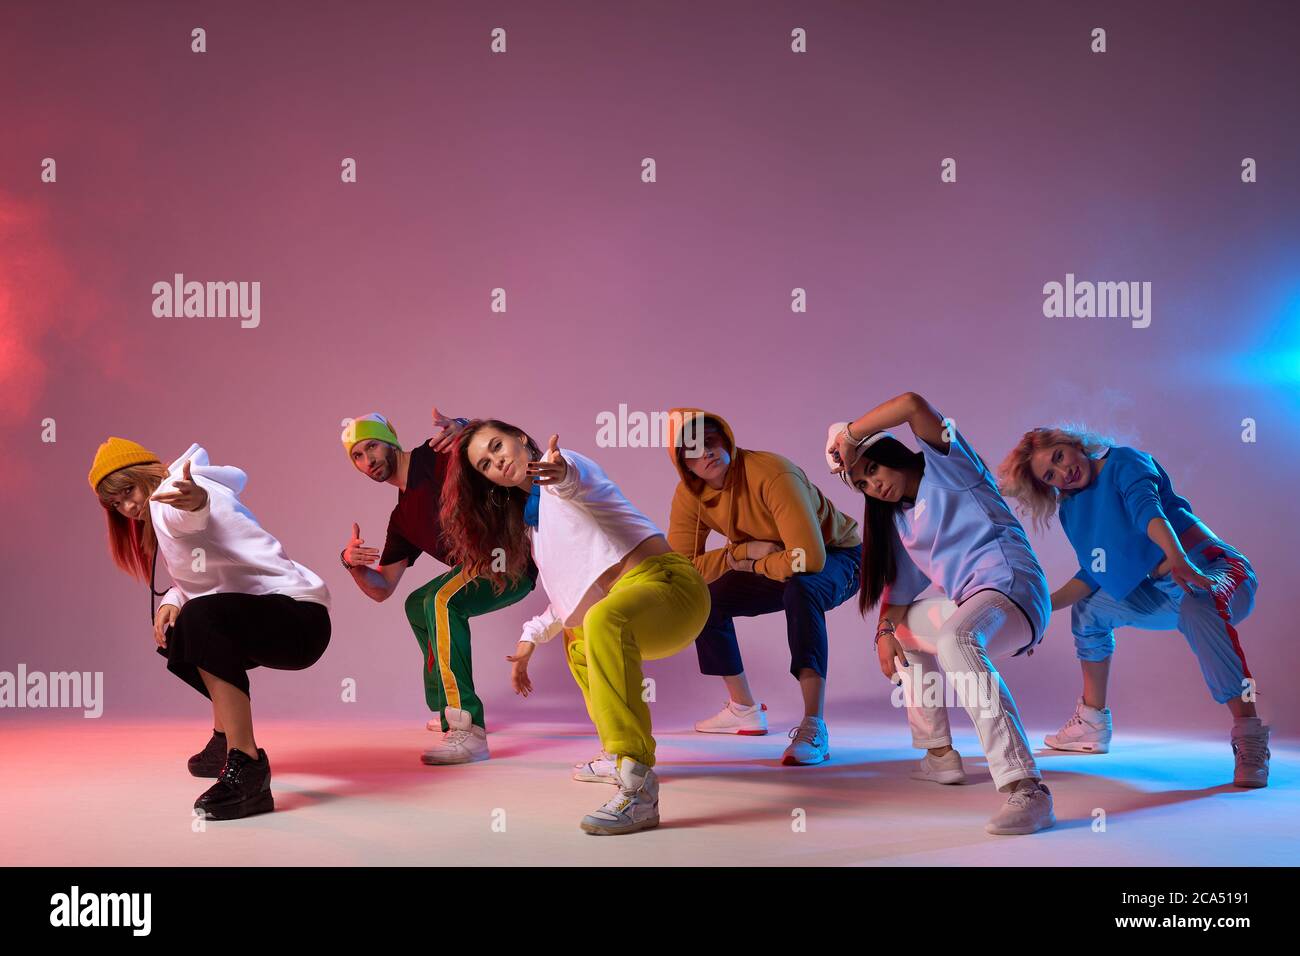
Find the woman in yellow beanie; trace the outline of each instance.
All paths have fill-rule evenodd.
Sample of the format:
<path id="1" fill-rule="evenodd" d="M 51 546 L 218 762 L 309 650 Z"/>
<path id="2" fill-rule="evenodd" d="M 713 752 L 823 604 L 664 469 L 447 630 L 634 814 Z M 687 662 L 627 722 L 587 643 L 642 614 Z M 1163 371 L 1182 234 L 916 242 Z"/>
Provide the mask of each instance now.
<path id="1" fill-rule="evenodd" d="M 219 778 L 194 805 L 207 819 L 231 819 L 274 810 L 268 757 L 254 740 L 247 670 L 258 665 L 295 671 L 313 665 L 324 652 L 330 639 L 329 593 L 322 579 L 309 569 L 291 560 L 277 539 L 264 529 L 238 498 L 248 477 L 239 468 L 209 465 L 207 451 L 195 443 L 169 466 L 137 443 L 114 437 L 99 446 L 88 479 L 107 515 L 110 551 L 116 564 L 133 577 L 150 582 L 153 637 L 170 670 L 213 702 L 214 733 L 204 749 L 189 759 L 189 770 L 194 776 Z M 159 557 L 173 584 L 154 613 L 154 575 Z"/>

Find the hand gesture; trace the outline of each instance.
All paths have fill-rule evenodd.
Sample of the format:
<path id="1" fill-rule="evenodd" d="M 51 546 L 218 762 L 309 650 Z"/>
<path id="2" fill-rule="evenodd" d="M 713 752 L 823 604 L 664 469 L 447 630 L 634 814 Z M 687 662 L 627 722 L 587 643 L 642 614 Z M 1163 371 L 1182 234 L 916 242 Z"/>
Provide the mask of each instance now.
<path id="1" fill-rule="evenodd" d="M 568 465 L 560 452 L 558 444 L 558 435 L 553 434 L 550 438 L 548 447 L 542 458 L 527 465 L 526 474 L 534 478 L 535 483 L 539 485 L 547 485 L 562 482 L 567 476 Z"/>
<path id="2" fill-rule="evenodd" d="M 360 535 L 358 524 L 354 522 L 351 538 L 343 551 L 343 557 L 347 564 L 354 567 L 373 565 L 380 559 L 380 552 L 374 548 L 363 546 L 364 542 Z"/>
<path id="3" fill-rule="evenodd" d="M 533 686 L 527 670 L 529 660 L 535 648 L 534 642 L 520 640 L 517 644 L 516 653 L 505 658 L 512 663 L 511 674 L 511 685 L 516 694 L 526 697 L 533 691 Z"/>
<path id="4" fill-rule="evenodd" d="M 854 459 L 856 452 L 856 443 L 849 438 L 847 426 L 838 433 L 833 443 L 827 449 L 827 453 L 837 462 L 837 466 L 831 470 L 834 475 L 843 472 Z"/>
<path id="5" fill-rule="evenodd" d="M 166 648 L 166 629 L 175 623 L 180 611 L 175 605 L 163 604 L 156 611 L 153 628 L 153 633 L 156 644 L 162 648 Z"/>
<path id="6" fill-rule="evenodd" d="M 1197 566 L 1190 562 L 1185 554 L 1171 560 L 1167 559 L 1162 564 L 1168 563 L 1168 571 L 1186 593 L 1193 594 L 1193 585 L 1212 591 L 1216 584 L 1214 579 L 1203 574 Z"/>
<path id="7" fill-rule="evenodd" d="M 882 674 L 892 683 L 898 685 L 897 671 L 902 667 L 908 666 L 906 654 L 896 635 L 890 633 L 886 633 L 881 635 L 876 644 L 879 664 Z"/>
<path id="8" fill-rule="evenodd" d="M 432 410 L 433 427 L 439 431 L 429 440 L 429 445 L 436 453 L 448 452 L 453 448 L 457 437 L 463 429 L 459 421 L 442 414 L 436 406 Z"/>
<path id="9" fill-rule="evenodd" d="M 191 474 L 191 461 L 187 459 L 183 466 L 182 477 L 175 482 L 171 490 L 154 494 L 150 500 L 166 504 L 183 511 L 192 512 L 200 510 L 208 501 L 208 493 L 193 481 Z"/>

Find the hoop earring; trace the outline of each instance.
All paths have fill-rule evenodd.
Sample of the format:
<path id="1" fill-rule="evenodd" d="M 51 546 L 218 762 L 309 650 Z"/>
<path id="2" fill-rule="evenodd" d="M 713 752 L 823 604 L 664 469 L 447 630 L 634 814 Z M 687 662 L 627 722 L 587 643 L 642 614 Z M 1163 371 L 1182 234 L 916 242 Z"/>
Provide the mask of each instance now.
<path id="1" fill-rule="evenodd" d="M 501 508 L 505 505 L 498 499 L 497 492 L 497 488 L 495 485 L 489 492 L 489 497 L 492 505 L 496 508 Z M 507 490 L 506 495 L 506 501 L 508 502 L 509 493 Z"/>

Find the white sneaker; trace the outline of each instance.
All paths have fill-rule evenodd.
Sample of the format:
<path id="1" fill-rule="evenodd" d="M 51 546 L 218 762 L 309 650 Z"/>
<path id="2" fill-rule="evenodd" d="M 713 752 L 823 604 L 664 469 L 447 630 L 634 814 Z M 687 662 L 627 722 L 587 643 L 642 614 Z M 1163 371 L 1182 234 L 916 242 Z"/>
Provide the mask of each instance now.
<path id="1" fill-rule="evenodd" d="M 911 773 L 912 779 L 925 780 L 947 785 L 960 784 L 967 780 L 960 755 L 954 748 L 946 754 L 937 756 L 927 753 Z"/>
<path id="2" fill-rule="evenodd" d="M 830 758 L 828 733 L 824 721 L 817 717 L 805 717 L 799 726 L 788 733 L 793 742 L 785 750 L 782 761 L 783 765 L 807 765 L 818 764 Z"/>
<path id="3" fill-rule="evenodd" d="M 572 779 L 584 782 L 596 782 L 614 784 L 620 783 L 617 771 L 616 758 L 602 751 L 586 763 L 575 764 Z"/>
<path id="4" fill-rule="evenodd" d="M 658 802 L 658 778 L 653 769 L 626 756 L 617 757 L 616 769 L 619 791 L 599 809 L 583 818 L 580 825 L 585 832 L 596 835 L 624 834 L 657 827 L 659 823 Z"/>
<path id="5" fill-rule="evenodd" d="M 766 735 L 768 731 L 766 705 L 760 702 L 749 706 L 741 705 L 729 700 L 718 714 L 694 723 L 694 729 L 700 733 L 732 734 L 752 736 Z"/>
<path id="6" fill-rule="evenodd" d="M 1053 801 L 1049 788 L 1036 781 L 1034 786 L 1017 787 L 1011 791 L 1005 804 L 985 826 L 986 833 L 999 835 L 1027 835 L 1052 826 L 1056 821 L 1053 810 Z"/>
<path id="7" fill-rule="evenodd" d="M 473 725 L 470 714 L 462 709 L 448 707 L 444 712 L 450 729 L 442 734 L 442 740 L 422 755 L 422 762 L 429 765 L 442 765 L 461 764 L 488 759 L 490 755 L 484 728 Z M 441 725 L 435 718 L 429 725 L 430 730 L 439 729 Z"/>
<path id="8" fill-rule="evenodd" d="M 1234 786 L 1246 788 L 1265 788 L 1268 782 L 1270 750 L 1268 746 L 1270 728 L 1263 725 L 1259 718 L 1241 718 L 1234 721 L 1231 739 L 1235 760 Z"/>
<path id="9" fill-rule="evenodd" d="M 1057 733 L 1044 737 L 1044 743 L 1050 748 L 1063 751 L 1093 753 L 1108 753 L 1112 735 L 1112 716 L 1109 708 L 1098 710 L 1087 706 L 1080 697 L 1077 702 L 1075 713 Z"/>

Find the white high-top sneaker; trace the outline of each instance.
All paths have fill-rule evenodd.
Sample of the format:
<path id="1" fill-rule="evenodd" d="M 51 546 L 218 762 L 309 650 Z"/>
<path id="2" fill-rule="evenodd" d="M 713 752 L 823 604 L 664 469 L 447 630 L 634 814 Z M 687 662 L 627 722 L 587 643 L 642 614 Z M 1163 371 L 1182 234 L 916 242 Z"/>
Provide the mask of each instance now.
<path id="1" fill-rule="evenodd" d="M 1234 786 L 1246 788 L 1265 788 L 1268 782 L 1270 750 L 1268 746 L 1270 728 L 1263 725 L 1259 718 L 1239 718 L 1234 721 L 1231 739 L 1235 759 Z"/>
<path id="2" fill-rule="evenodd" d="M 599 809 L 583 818 L 580 825 L 585 832 L 596 835 L 624 834 L 657 827 L 659 823 L 658 801 L 659 781 L 653 769 L 626 756 L 618 756 L 617 760 L 618 792 Z"/>
<path id="3" fill-rule="evenodd" d="M 573 780 L 585 782 L 596 782 L 612 784 L 619 784 L 620 780 L 617 773 L 616 758 L 602 751 L 587 762 L 574 765 Z"/>
<path id="4" fill-rule="evenodd" d="M 966 778 L 960 755 L 954 748 L 942 756 L 926 754 L 911 773 L 913 779 L 932 781 L 941 784 L 953 785 L 964 783 Z"/>
<path id="5" fill-rule="evenodd" d="M 694 723 L 694 729 L 700 733 L 732 734 L 752 736 L 766 735 L 768 731 L 766 705 L 760 702 L 749 706 L 741 705 L 729 700 L 718 714 Z"/>
<path id="6" fill-rule="evenodd" d="M 422 762 L 429 765 L 440 765 L 461 764 L 488 759 L 490 755 L 485 729 L 473 724 L 470 714 L 463 709 L 447 707 L 444 712 L 449 728 L 442 736 L 441 740 L 422 755 Z M 436 730 L 441 726 L 436 719 L 429 723 L 429 729 Z"/>
<path id="7" fill-rule="evenodd" d="M 1090 753 L 1108 753 L 1112 735 L 1112 716 L 1109 708 L 1099 710 L 1088 706 L 1079 698 L 1073 715 L 1057 733 L 1044 737 L 1044 743 L 1050 748 L 1063 751 Z"/>

